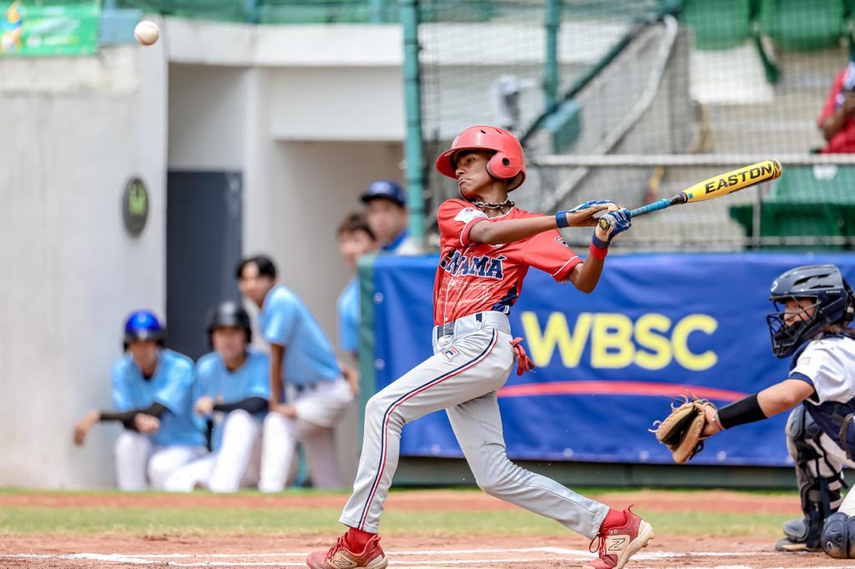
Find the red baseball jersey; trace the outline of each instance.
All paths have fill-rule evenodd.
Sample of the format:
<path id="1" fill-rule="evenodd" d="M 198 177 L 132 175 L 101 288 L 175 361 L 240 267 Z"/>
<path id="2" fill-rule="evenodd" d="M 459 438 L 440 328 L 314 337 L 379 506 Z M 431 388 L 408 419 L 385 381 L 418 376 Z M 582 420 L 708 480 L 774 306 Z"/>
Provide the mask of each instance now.
<path id="1" fill-rule="evenodd" d="M 446 323 L 467 315 L 485 311 L 497 311 L 507 314 L 521 293 L 523 281 L 530 266 L 551 274 L 558 281 L 564 280 L 573 268 L 582 260 L 569 249 L 557 229 L 539 234 L 524 240 L 500 245 L 491 245 L 469 241 L 469 232 L 475 224 L 503 220 L 542 217 L 515 207 L 502 216 L 490 218 L 472 204 L 462 199 L 450 199 L 441 204 L 438 211 L 438 221 L 441 237 L 441 258 L 436 275 L 434 293 L 434 320 L 437 325 Z"/>

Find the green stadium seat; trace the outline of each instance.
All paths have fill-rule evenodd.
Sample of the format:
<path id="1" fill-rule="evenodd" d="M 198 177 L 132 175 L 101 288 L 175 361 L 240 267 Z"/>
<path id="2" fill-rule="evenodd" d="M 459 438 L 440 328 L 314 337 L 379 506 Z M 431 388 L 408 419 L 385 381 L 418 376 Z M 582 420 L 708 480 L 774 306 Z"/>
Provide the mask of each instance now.
<path id="1" fill-rule="evenodd" d="M 368 0 L 347 0 L 306 2 L 297 0 L 260 0 L 258 4 L 258 23 L 271 24 L 331 23 L 367 23 L 370 19 L 370 6 Z"/>
<path id="2" fill-rule="evenodd" d="M 761 0 L 760 20 L 762 32 L 773 40 L 775 45 L 785 50 L 796 51 L 810 51 L 828 48 L 836 45 L 846 32 L 844 0 Z"/>
<path id="3" fill-rule="evenodd" d="M 785 169 L 781 179 L 774 183 L 772 190 L 762 203 L 760 217 L 761 237 L 809 237 L 814 236 L 855 237 L 855 167 L 792 167 Z M 754 203 L 730 207 L 730 216 L 742 226 L 749 237 L 753 236 Z M 842 249 L 842 245 L 822 247 L 828 249 Z M 788 247 L 778 245 L 764 248 L 779 249 Z"/>
<path id="4" fill-rule="evenodd" d="M 225 21 L 233 21 L 237 22 L 246 21 L 248 15 L 244 13 L 243 1 L 237 0 L 118 0 L 117 7 L 128 9 L 140 9 L 147 13 L 157 13 L 189 18 L 200 18 Z"/>
<path id="5" fill-rule="evenodd" d="M 683 16 L 686 23 L 693 28 L 695 35 L 695 42 L 698 49 L 707 50 L 727 49 L 740 45 L 751 33 L 751 0 L 685 0 Z"/>

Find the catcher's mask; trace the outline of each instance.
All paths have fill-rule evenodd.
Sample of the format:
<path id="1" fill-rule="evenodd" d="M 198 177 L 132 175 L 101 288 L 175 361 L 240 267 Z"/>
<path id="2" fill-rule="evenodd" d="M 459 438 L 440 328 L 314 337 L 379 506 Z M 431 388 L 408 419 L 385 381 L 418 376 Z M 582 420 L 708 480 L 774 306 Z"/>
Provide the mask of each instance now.
<path id="1" fill-rule="evenodd" d="M 777 311 L 766 316 L 770 332 L 773 352 L 778 359 L 790 356 L 805 342 L 814 336 L 825 326 L 836 323 L 846 326 L 852 321 L 855 310 L 853 292 L 835 265 L 814 265 L 795 268 L 780 275 L 772 284 L 770 298 Z M 812 304 L 795 313 L 795 317 L 788 326 L 785 318 L 786 312 L 785 306 L 786 300 L 810 299 Z"/>

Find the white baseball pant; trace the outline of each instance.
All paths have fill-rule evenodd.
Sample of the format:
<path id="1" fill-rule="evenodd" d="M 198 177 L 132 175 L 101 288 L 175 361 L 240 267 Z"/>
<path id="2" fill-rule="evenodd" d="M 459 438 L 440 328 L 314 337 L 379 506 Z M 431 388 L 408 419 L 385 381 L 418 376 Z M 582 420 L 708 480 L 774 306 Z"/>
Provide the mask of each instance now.
<path id="1" fill-rule="evenodd" d="M 153 489 L 164 490 L 167 478 L 178 469 L 189 462 L 205 454 L 206 448 L 181 445 L 169 446 L 154 446 L 148 436 L 132 431 L 124 431 L 119 436 L 114 446 L 116 466 L 117 486 L 124 491 L 146 491 L 149 481 Z"/>
<path id="2" fill-rule="evenodd" d="M 372 533 L 378 532 L 381 514 L 398 463 L 401 429 L 406 423 L 434 411 L 445 409 L 462 450 L 479 486 L 491 495 L 557 521 L 566 527 L 593 539 L 608 512 L 607 506 L 581 496 L 552 480 L 519 467 L 507 458 L 496 392 L 505 382 L 515 364 L 508 318 L 499 312 L 482 312 L 434 328 L 434 355 L 372 397 L 366 407 L 363 447 L 353 492 L 339 520 L 345 525 Z"/>
<path id="3" fill-rule="evenodd" d="M 246 411 L 238 409 L 227 414 L 223 423 L 222 441 L 218 451 L 185 465 L 170 476 L 166 481 L 165 490 L 172 492 L 191 492 L 198 484 L 215 493 L 227 493 L 236 492 L 241 487 L 255 486 L 259 480 L 261 445 L 261 421 Z"/>
<path id="4" fill-rule="evenodd" d="M 329 382 L 320 382 L 297 393 L 294 399 L 297 418 L 292 419 L 278 413 L 269 413 L 263 423 L 261 473 L 258 489 L 263 492 L 279 492 L 284 489 L 287 476 L 291 470 L 297 442 L 301 442 L 305 450 L 308 474 L 315 488 L 324 489 L 342 488 L 335 454 L 334 427 L 344 415 L 354 398 L 347 381 L 341 378 Z"/>

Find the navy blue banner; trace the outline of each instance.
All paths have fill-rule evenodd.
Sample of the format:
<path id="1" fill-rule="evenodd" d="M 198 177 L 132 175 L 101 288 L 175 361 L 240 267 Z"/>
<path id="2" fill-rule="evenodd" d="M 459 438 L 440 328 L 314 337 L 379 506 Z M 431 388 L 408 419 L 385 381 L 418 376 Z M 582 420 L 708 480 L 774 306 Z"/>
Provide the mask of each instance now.
<path id="1" fill-rule="evenodd" d="M 646 430 L 668 413 L 672 399 L 690 393 L 722 405 L 787 378 L 789 362 L 773 358 L 765 316 L 773 308 L 767 297 L 774 277 L 791 268 L 805 264 L 836 263 L 850 282 L 855 281 L 855 255 L 760 254 L 651 255 L 610 256 L 597 289 L 588 296 L 577 291 L 572 284 L 558 284 L 549 276 L 532 269 L 510 318 L 514 335 L 525 337 L 525 346 L 538 368 L 518 378 L 514 373 L 498 395 L 509 456 L 513 459 L 569 460 L 638 463 L 671 463 L 670 453 Z M 437 258 L 380 257 L 375 263 L 375 358 L 378 391 L 431 355 L 432 293 Z M 768 420 L 734 429 L 713 438 L 692 464 L 789 465 L 784 436 L 786 413 Z M 405 426 L 400 450 L 403 456 L 463 457 L 444 413 L 435 413 Z"/>

